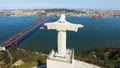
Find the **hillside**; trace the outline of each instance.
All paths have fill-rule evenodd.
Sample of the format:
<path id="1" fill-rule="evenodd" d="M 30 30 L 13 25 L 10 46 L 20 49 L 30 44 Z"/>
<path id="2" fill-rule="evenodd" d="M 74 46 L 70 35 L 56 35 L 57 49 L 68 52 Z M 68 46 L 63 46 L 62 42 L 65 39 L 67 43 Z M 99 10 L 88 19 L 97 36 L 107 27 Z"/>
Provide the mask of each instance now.
<path id="1" fill-rule="evenodd" d="M 75 59 L 76 59 L 90 63 L 97 65 L 103 68 L 120 68 L 120 48 L 96 48 L 98 49 L 94 49 L 86 52 L 75 54 Z"/>
<path id="2" fill-rule="evenodd" d="M 38 52 L 34 52 L 30 51 L 17 48 L 13 46 L 9 46 L 11 47 L 7 47 L 7 51 L 0 51 L 0 68 L 29 68 L 39 65 L 45 64 L 46 62 L 47 54 L 45 54 Z M 120 68 L 120 48 L 96 48 L 98 49 L 89 50 L 91 51 L 84 52 L 80 53 L 82 52 L 76 54 L 75 52 L 75 59 L 83 61 L 94 64 L 103 68 Z"/>
<path id="3" fill-rule="evenodd" d="M 28 68 L 33 67 L 39 65 L 45 64 L 46 63 L 46 59 L 47 55 L 39 52 L 34 52 L 26 50 L 15 48 L 17 47 L 11 46 L 7 48 L 9 50 L 7 51 L 0 51 L 0 68 Z M 17 66 L 18 63 L 22 64 Z"/>

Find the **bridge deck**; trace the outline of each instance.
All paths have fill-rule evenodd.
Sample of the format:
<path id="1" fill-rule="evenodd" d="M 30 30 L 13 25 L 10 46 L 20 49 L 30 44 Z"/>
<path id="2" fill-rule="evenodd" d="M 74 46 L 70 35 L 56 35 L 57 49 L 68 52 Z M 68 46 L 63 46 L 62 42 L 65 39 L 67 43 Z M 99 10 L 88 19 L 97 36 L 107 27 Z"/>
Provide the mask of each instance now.
<path id="1" fill-rule="evenodd" d="M 32 30 L 37 27 L 41 24 L 47 20 L 52 17 L 53 17 L 55 16 L 50 16 L 46 18 L 39 20 L 41 21 L 35 24 L 30 26 L 24 30 L 17 34 L 13 36 L 7 40 L 1 43 L 0 46 L 2 47 L 6 47 L 12 44 L 13 43 L 14 43 L 22 37 L 28 33 Z"/>

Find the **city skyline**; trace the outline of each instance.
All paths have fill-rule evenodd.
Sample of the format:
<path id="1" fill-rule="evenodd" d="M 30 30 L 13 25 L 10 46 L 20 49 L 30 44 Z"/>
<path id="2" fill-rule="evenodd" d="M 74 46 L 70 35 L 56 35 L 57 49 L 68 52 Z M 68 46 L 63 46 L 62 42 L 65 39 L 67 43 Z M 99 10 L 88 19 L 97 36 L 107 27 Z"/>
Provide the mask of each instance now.
<path id="1" fill-rule="evenodd" d="M 114 0 L 116 1 L 111 0 L 113 1 L 107 0 L 98 0 L 100 1 L 96 0 L 88 0 L 90 1 L 86 0 L 82 1 L 84 0 L 68 0 L 70 1 L 62 0 L 36 0 L 32 1 L 28 0 L 0 0 L 0 9 L 40 9 L 55 8 L 62 8 L 75 9 L 79 8 L 80 10 L 80 8 L 91 9 L 109 9 L 120 10 L 120 6 L 119 8 L 120 4 L 119 5 L 120 1 L 120 0 Z"/>

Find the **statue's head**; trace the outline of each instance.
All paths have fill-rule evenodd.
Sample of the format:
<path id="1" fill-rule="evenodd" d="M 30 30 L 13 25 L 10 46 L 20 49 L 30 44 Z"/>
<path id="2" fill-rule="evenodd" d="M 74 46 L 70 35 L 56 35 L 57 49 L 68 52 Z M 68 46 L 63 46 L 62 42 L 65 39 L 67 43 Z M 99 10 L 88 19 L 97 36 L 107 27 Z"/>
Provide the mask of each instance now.
<path id="1" fill-rule="evenodd" d="M 65 23 L 66 22 L 65 17 L 64 13 L 63 15 L 62 13 L 59 20 L 61 24 L 62 23 Z"/>

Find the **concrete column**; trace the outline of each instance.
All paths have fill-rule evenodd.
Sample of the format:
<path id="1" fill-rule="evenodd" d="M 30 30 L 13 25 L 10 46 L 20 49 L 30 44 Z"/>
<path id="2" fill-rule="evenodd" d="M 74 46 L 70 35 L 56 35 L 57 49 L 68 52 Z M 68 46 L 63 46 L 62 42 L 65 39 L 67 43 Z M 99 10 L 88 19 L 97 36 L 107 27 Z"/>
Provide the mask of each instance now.
<path id="1" fill-rule="evenodd" d="M 58 48 L 57 46 L 58 50 L 58 55 L 63 56 L 65 56 L 66 50 L 66 31 L 59 31 L 58 34 Z"/>

